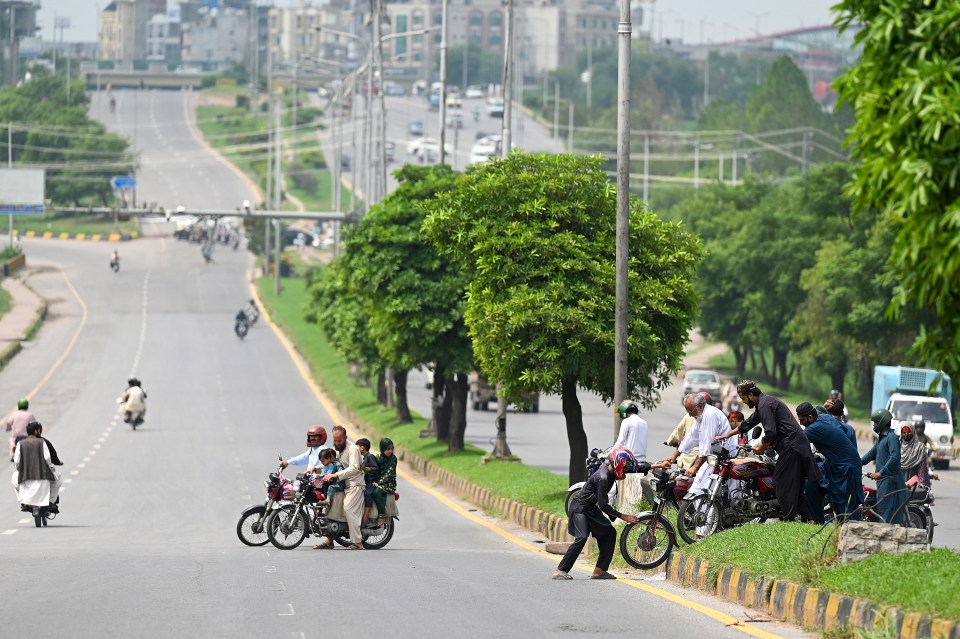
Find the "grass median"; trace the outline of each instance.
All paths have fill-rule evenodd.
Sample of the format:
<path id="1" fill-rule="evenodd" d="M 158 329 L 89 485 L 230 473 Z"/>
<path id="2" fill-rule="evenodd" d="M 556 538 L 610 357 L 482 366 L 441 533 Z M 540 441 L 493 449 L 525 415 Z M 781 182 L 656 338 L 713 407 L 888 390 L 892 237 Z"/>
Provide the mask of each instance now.
<path id="1" fill-rule="evenodd" d="M 549 513 L 564 515 L 563 503 L 568 483 L 565 477 L 518 463 L 481 463 L 486 451 L 467 444 L 463 451 L 453 453 L 447 452 L 447 445 L 433 437 L 420 439 L 419 433 L 428 427 L 428 419 L 413 412 L 414 423 L 404 425 L 397 420 L 395 410 L 385 408 L 376 401 L 374 390 L 349 378 L 349 365 L 331 346 L 319 327 L 303 319 L 303 304 L 306 299 L 305 282 L 302 278 L 282 279 L 282 290 L 279 297 L 274 294 L 273 281 L 261 279 L 258 286 L 261 299 L 274 320 L 291 340 L 310 368 L 315 380 L 337 404 L 348 409 L 357 421 L 357 428 L 372 436 L 390 437 L 396 445 L 497 495 L 530 505 Z"/>

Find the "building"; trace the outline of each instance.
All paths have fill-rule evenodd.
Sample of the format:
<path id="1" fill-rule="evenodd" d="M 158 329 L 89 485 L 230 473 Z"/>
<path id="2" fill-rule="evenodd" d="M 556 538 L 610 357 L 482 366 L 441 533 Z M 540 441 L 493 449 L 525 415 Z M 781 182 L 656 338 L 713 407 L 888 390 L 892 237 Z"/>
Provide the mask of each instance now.
<path id="1" fill-rule="evenodd" d="M 196 62 L 226 64 L 246 62 L 251 35 L 251 23 L 247 10 L 228 8 L 209 9 L 196 15 L 193 20 L 182 25 L 182 45 L 181 54 L 183 62 Z"/>
<path id="2" fill-rule="evenodd" d="M 118 60 L 147 60 L 147 42 L 148 26 L 153 13 L 152 0 L 113 0 L 100 12 L 100 54 L 102 58 Z"/>

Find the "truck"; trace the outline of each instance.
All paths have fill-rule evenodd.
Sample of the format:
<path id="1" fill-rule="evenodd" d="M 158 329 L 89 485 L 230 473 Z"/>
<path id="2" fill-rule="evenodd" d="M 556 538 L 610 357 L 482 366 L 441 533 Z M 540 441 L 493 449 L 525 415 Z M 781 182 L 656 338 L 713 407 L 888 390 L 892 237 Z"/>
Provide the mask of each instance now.
<path id="1" fill-rule="evenodd" d="M 903 425 L 912 425 L 917 421 L 923 420 L 926 426 L 925 433 L 932 441 L 931 459 L 934 469 L 947 469 L 954 456 L 954 421 L 952 417 L 952 389 L 950 377 L 941 371 L 897 366 L 875 366 L 871 412 L 884 407 L 893 414 L 892 428 L 897 435 Z"/>
<path id="2" fill-rule="evenodd" d="M 489 409 L 491 402 L 496 409 L 497 398 L 496 391 L 496 387 L 488 382 L 486 378 L 473 370 L 468 377 L 470 393 L 470 398 L 474 410 L 481 410 L 485 411 Z M 525 397 L 525 399 L 523 411 L 535 413 L 539 412 L 539 393 L 531 393 Z"/>

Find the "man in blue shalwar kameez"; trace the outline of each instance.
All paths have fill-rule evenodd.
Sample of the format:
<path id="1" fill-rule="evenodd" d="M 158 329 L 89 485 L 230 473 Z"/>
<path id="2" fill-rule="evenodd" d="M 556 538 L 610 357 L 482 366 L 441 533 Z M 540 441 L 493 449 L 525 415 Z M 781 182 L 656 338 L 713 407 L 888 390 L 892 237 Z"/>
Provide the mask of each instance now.
<path id="1" fill-rule="evenodd" d="M 871 416 L 874 432 L 879 436 L 873 447 L 861 460 L 864 465 L 874 460 L 876 464 L 876 472 L 866 475 L 872 479 L 877 480 L 877 509 L 886 523 L 902 523 L 908 495 L 901 470 L 900 459 L 901 448 L 899 439 L 891 430 L 893 416 L 887 409 L 877 409 Z"/>
<path id="2" fill-rule="evenodd" d="M 838 425 L 838 420 L 827 414 L 819 414 L 813 405 L 807 401 L 796 407 L 796 414 L 801 425 L 805 427 L 805 434 L 810 442 L 825 459 L 821 466 L 822 481 L 818 482 L 806 482 L 805 497 L 813 519 L 819 523 L 824 523 L 823 499 L 826 494 L 837 518 L 848 519 L 863 500 L 862 474 L 862 465 L 857 448 Z"/>

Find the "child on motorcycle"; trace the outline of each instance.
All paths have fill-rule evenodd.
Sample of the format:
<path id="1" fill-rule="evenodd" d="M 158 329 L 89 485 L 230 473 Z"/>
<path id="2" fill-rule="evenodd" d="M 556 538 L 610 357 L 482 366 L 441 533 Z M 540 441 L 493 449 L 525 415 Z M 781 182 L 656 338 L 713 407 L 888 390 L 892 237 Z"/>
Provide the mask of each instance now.
<path id="1" fill-rule="evenodd" d="M 327 448 L 320 452 L 320 461 L 324 464 L 322 470 L 318 473 L 321 477 L 325 475 L 337 473 L 343 469 L 343 465 L 337 458 L 336 450 L 332 448 Z M 324 497 L 328 506 L 332 504 L 332 500 L 337 491 L 344 491 L 344 481 L 338 481 L 336 482 L 324 482 L 321 486 L 321 493 Z"/>
<path id="2" fill-rule="evenodd" d="M 386 510 L 386 496 L 395 494 L 397 485 L 396 471 L 397 467 L 397 459 L 394 454 L 394 444 L 389 438 L 383 438 L 380 443 L 381 454 L 377 459 L 380 475 L 380 479 L 372 484 L 374 488 L 372 498 L 378 509 L 378 526 L 385 524 L 387 519 Z"/>
<path id="3" fill-rule="evenodd" d="M 364 473 L 365 484 L 364 495 L 364 512 L 361 521 L 363 523 L 367 522 L 373 501 L 372 496 L 374 489 L 374 483 L 380 479 L 380 475 L 376 457 L 370 454 L 370 441 L 364 437 L 356 441 L 356 445 L 360 449 L 361 457 L 361 468 Z"/>

